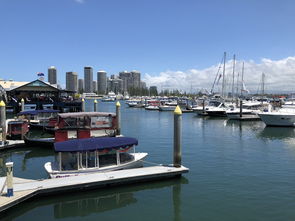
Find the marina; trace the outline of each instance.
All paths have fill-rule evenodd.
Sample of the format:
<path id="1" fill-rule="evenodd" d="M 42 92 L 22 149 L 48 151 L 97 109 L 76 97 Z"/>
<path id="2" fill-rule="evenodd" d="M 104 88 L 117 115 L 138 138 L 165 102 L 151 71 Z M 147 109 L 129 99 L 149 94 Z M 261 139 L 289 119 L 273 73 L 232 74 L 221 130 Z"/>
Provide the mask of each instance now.
<path id="1" fill-rule="evenodd" d="M 115 217 L 134 220 L 138 217 L 138 212 L 132 217 L 127 213 L 121 214 L 119 210 L 125 211 L 130 209 L 137 210 L 148 203 L 150 209 L 154 210 L 169 201 L 173 191 L 175 213 L 159 212 L 160 216 L 167 217 L 180 217 L 179 220 L 190 220 L 190 216 L 201 219 L 227 218 L 230 211 L 235 220 L 242 216 L 251 219 L 259 215 L 269 220 L 275 220 L 283 213 L 291 217 L 295 215 L 288 205 L 294 203 L 292 195 L 288 194 L 293 188 L 291 175 L 294 171 L 295 160 L 290 154 L 295 147 L 293 141 L 295 133 L 293 128 L 278 128 L 266 127 L 262 121 L 231 121 L 224 117 L 218 118 L 198 116 L 194 113 L 183 114 L 183 164 L 191 170 L 180 179 L 187 179 L 185 185 L 177 179 L 158 181 L 139 184 L 129 183 L 122 186 L 98 190 L 72 195 L 70 200 L 68 194 L 63 194 L 59 197 L 49 196 L 42 199 L 30 192 L 19 193 L 28 194 L 33 197 L 14 207 L 22 212 L 15 215 L 9 213 L 15 209 L 8 210 L 1 214 L 8 218 L 12 216 L 23 219 L 35 216 L 44 208 L 38 202 L 49 208 L 54 208 L 55 214 L 47 212 L 48 217 L 52 219 L 62 219 L 68 217 L 78 217 L 82 213 L 89 217 L 102 218 L 111 214 Z M 171 164 L 172 146 L 173 127 L 172 112 L 148 111 L 141 108 L 130 108 L 126 105 L 121 105 L 122 134 L 138 138 L 141 151 L 149 153 L 148 158 L 144 161 L 145 166 L 150 166 L 164 168 L 160 164 L 166 165 Z M 39 183 L 38 179 L 45 180 L 48 176 L 43 167 L 46 162 L 54 161 L 55 155 L 51 149 L 35 146 L 2 152 L 2 158 L 15 162 L 14 169 L 15 177 L 20 177 Z M 95 211 L 89 208 L 79 209 L 74 213 L 67 206 L 74 202 L 80 202 L 86 196 L 92 206 L 95 199 L 100 198 L 100 204 Z M 127 190 L 137 201 L 124 208 L 118 208 L 119 204 L 107 200 L 115 195 L 118 197 Z M 99 102 L 98 107 L 102 112 L 115 112 L 115 103 Z M 94 111 L 93 100 L 87 100 L 86 111 Z M 216 214 L 212 215 L 212 202 L 215 206 Z M 5 176 L 5 170 L 2 166 L 1 176 Z M 162 182 L 164 187 L 157 188 Z M 57 210 L 57 205 L 64 210 Z M 169 210 L 168 204 L 163 207 Z M 152 133 L 146 134 L 146 129 Z M 102 213 L 101 207 L 105 208 Z M 17 182 L 22 181 L 16 178 Z M 172 193 L 168 194 L 171 188 Z"/>

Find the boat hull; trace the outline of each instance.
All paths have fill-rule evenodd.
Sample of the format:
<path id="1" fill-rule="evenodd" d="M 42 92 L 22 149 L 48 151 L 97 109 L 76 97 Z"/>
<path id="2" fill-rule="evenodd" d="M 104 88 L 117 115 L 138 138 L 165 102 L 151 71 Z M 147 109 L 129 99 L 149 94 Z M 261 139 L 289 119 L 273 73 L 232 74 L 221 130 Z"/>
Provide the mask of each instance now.
<path id="1" fill-rule="evenodd" d="M 76 176 L 83 175 L 91 173 L 97 173 L 111 171 L 119 170 L 136 168 L 143 167 L 143 160 L 147 157 L 148 153 L 133 153 L 135 160 L 127 163 L 125 163 L 118 165 L 111 166 L 100 168 L 83 169 L 71 171 L 52 171 L 51 168 L 51 163 L 49 162 L 44 165 L 45 169 L 51 178 L 59 178 L 63 177 Z"/>
<path id="2" fill-rule="evenodd" d="M 268 126 L 278 126 L 285 127 L 283 126 L 291 127 L 295 127 L 295 114 L 280 114 L 266 113 L 262 113 L 264 114 L 259 114 L 259 116 L 264 123 Z"/>

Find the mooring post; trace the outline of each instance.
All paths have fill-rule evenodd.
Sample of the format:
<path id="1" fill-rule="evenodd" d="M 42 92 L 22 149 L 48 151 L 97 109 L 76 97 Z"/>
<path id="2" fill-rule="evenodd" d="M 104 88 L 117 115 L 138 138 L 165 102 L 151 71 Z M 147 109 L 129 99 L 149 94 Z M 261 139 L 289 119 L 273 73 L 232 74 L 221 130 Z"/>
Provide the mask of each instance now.
<path id="1" fill-rule="evenodd" d="M 0 103 L 0 119 L 1 117 L 0 122 L 2 130 L 2 142 L 5 143 L 6 139 L 6 106 L 3 100 Z"/>
<path id="2" fill-rule="evenodd" d="M 116 135 L 121 135 L 121 117 L 120 106 L 121 106 L 119 101 L 117 101 L 116 106 L 116 114 L 117 124 L 117 128 Z"/>
<path id="3" fill-rule="evenodd" d="M 241 119 L 243 114 L 242 113 L 242 104 L 243 102 L 241 98 L 240 103 L 240 117 Z"/>
<path id="4" fill-rule="evenodd" d="M 82 105 L 81 103 L 82 107 L 82 112 L 85 112 L 85 101 L 83 97 L 82 99 Z"/>
<path id="5" fill-rule="evenodd" d="M 174 111 L 174 167 L 181 167 L 181 154 L 182 156 L 181 149 L 181 132 L 182 116 L 182 112 L 179 106 L 177 106 Z"/>
<path id="6" fill-rule="evenodd" d="M 8 197 L 12 197 L 13 195 L 13 162 L 8 162 L 6 163 L 7 173 L 7 195 Z"/>
<path id="7" fill-rule="evenodd" d="M 94 103 L 94 112 L 97 112 L 97 100 L 95 98 Z"/>
<path id="8" fill-rule="evenodd" d="M 24 111 L 24 107 L 25 103 L 23 97 L 21 100 L 21 111 Z"/>
<path id="9" fill-rule="evenodd" d="M 203 99 L 202 106 L 203 110 L 203 114 L 205 114 L 205 99 Z"/>

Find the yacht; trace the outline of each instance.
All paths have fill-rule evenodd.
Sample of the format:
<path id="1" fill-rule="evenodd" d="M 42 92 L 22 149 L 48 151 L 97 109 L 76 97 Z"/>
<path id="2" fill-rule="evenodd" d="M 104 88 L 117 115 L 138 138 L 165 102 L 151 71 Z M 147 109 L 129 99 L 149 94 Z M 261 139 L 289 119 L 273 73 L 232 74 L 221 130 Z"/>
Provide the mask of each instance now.
<path id="1" fill-rule="evenodd" d="M 295 108 L 279 108 L 281 109 L 271 111 L 269 112 L 263 112 L 258 114 L 262 121 L 268 126 L 285 126 L 294 127 L 295 125 Z"/>

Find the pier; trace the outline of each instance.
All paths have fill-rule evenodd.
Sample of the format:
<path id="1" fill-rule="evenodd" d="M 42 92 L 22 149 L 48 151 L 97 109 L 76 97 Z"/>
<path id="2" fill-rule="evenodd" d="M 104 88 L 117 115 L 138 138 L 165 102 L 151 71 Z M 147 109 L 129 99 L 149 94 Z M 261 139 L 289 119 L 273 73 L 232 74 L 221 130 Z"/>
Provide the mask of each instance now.
<path id="1" fill-rule="evenodd" d="M 124 185 L 163 179 L 172 178 L 188 172 L 188 168 L 182 166 L 177 168 L 172 166 L 150 166 L 152 167 L 147 167 L 106 172 L 97 173 L 53 179 L 33 180 L 18 178 L 14 178 L 14 182 L 13 186 L 14 190 L 14 195 L 11 197 L 7 197 L 7 191 L 6 187 L 0 197 L 0 213 L 10 208 L 35 196 L 69 192 L 85 189 L 102 188 L 108 186 L 113 186 Z M 6 177 L 0 177 L 0 183 L 1 187 L 5 184 Z"/>

